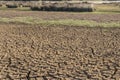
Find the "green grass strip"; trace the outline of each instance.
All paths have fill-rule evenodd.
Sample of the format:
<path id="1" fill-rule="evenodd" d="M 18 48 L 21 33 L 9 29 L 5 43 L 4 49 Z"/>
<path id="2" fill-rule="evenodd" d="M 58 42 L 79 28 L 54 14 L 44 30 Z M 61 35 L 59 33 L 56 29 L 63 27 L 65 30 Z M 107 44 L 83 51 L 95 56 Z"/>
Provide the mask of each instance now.
<path id="1" fill-rule="evenodd" d="M 9 23 L 13 22 L 16 23 L 20 23 L 31 24 L 35 24 L 50 25 L 59 25 L 74 26 L 79 26 L 94 27 L 120 27 L 120 22 L 98 22 L 90 20 L 75 20 L 71 19 L 57 20 L 42 20 L 37 18 L 27 17 L 17 17 L 13 18 L 0 18 L 0 22 Z"/>

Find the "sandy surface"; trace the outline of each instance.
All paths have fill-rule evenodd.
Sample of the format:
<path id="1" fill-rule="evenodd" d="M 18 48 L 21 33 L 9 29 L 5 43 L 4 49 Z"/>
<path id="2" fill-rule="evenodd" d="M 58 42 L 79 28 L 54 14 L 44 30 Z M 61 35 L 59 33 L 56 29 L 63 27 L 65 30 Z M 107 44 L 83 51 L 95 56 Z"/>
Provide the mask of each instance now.
<path id="1" fill-rule="evenodd" d="M 64 26 L 51 26 L 47 27 L 38 25 L 30 25 L 4 24 L 0 24 L 0 80 L 119 80 L 120 78 L 120 28 L 92 28 L 78 27 L 70 26 L 72 27 Z"/>

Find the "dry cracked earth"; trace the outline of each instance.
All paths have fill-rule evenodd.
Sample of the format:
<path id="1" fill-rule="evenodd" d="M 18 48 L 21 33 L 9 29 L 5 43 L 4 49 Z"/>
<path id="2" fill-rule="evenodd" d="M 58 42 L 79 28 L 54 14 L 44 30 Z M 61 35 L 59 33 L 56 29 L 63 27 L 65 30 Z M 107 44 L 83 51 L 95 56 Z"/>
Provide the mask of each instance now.
<path id="1" fill-rule="evenodd" d="M 29 25 L 21 24 L 22 25 L 14 24 L 0 24 L 0 80 L 120 80 L 120 28 L 90 28 L 86 27 L 62 26 L 48 26 L 33 25 Z"/>

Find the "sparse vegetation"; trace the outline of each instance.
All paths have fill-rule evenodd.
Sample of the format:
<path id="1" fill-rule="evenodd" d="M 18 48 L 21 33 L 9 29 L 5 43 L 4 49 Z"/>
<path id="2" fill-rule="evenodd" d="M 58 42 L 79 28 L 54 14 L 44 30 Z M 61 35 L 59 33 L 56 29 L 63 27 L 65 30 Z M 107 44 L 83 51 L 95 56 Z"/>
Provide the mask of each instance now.
<path id="1" fill-rule="evenodd" d="M 30 17 L 17 17 L 15 18 L 11 18 L 13 19 L 7 18 L 0 18 L 0 22 L 11 23 L 11 22 L 14 23 L 20 23 L 31 24 L 35 24 L 50 25 L 59 25 L 74 26 L 80 26 L 95 27 L 120 27 L 120 22 L 119 21 L 117 22 L 109 22 L 111 23 L 107 22 L 98 22 L 90 20 L 74 20 L 70 19 L 62 20 L 43 20 Z"/>
<path id="2" fill-rule="evenodd" d="M 113 3 L 115 4 L 103 4 L 95 5 L 96 7 L 96 12 L 106 12 L 111 13 L 109 12 L 114 13 L 120 13 L 120 7 L 117 2 L 117 4 Z"/>
<path id="3" fill-rule="evenodd" d="M 94 10 L 94 8 L 90 5 L 92 4 L 82 3 L 63 3 L 57 2 L 55 3 L 44 3 L 40 5 L 36 6 L 31 6 L 31 10 L 35 10 L 46 11 L 70 11 L 73 12 L 71 11 L 80 12 L 93 12 Z"/>
<path id="4" fill-rule="evenodd" d="M 8 9 L 9 8 L 17 8 L 19 6 L 15 5 L 6 5 Z"/>

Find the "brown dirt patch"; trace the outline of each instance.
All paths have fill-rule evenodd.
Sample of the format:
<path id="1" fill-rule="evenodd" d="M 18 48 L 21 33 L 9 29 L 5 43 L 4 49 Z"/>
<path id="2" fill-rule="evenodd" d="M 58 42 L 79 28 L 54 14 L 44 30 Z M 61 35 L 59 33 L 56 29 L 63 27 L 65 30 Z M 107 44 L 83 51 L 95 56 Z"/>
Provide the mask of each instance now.
<path id="1" fill-rule="evenodd" d="M 8 24 L 10 25 L 1 24 L 0 27 L 0 79 L 3 80 L 88 80 L 86 79 L 93 80 L 119 80 L 120 78 L 120 28 L 95 28 L 77 27 L 59 26 L 49 27 L 45 27 L 37 25 L 22 25 Z"/>
<path id="2" fill-rule="evenodd" d="M 99 22 L 114 22 L 112 21 L 116 22 L 114 21 L 120 21 L 120 14 L 86 14 L 88 13 L 84 14 L 77 13 L 67 12 L 52 12 L 38 11 L 14 11 L 10 10 L 6 11 L 7 10 L 4 11 L 0 10 L 0 17 L 6 17 L 4 18 L 8 17 L 6 18 L 19 17 L 23 17 L 30 16 L 36 18 L 38 18 L 46 20 L 51 20 L 66 19 L 70 19 L 85 20 L 91 20 Z"/>

